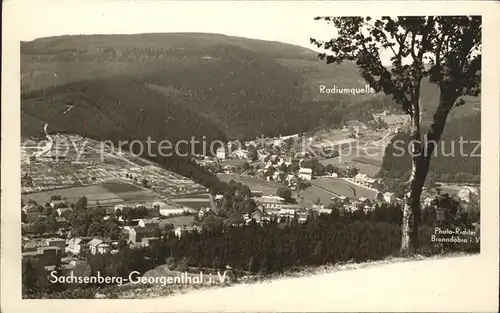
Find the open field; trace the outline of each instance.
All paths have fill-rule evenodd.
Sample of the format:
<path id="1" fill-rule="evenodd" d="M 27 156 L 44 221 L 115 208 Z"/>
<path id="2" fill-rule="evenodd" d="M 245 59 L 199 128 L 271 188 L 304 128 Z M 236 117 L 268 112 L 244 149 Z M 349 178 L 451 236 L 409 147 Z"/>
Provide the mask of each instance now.
<path id="1" fill-rule="evenodd" d="M 210 195 L 207 193 L 199 193 L 195 194 L 189 194 L 176 197 L 172 200 L 181 199 L 188 199 L 196 201 L 199 200 L 208 200 L 210 199 Z"/>
<path id="2" fill-rule="evenodd" d="M 342 149 L 338 157 L 320 160 L 321 164 L 325 165 L 331 164 L 340 168 L 345 168 L 349 166 L 353 166 L 359 169 L 363 173 L 373 177 L 378 173 L 382 164 L 384 150 L 385 148 L 385 143 L 371 144 L 367 144 L 360 142 Z"/>
<path id="3" fill-rule="evenodd" d="M 142 189 L 137 186 L 125 183 L 118 181 L 110 181 L 102 184 L 102 186 L 112 193 L 118 193 L 116 194 L 123 193 L 141 191 Z"/>
<path id="4" fill-rule="evenodd" d="M 137 201 L 143 201 L 154 200 L 158 198 L 158 195 L 153 192 L 124 182 L 116 181 L 105 182 L 105 183 L 87 186 L 65 188 L 22 195 L 23 200 L 26 201 L 30 199 L 34 200 L 38 203 L 43 203 L 50 202 L 50 195 L 59 195 L 68 202 L 74 203 L 80 198 L 84 196 L 87 198 L 89 206 L 96 206 L 98 201 L 100 205 L 114 205 L 122 202 Z"/>
<path id="5" fill-rule="evenodd" d="M 74 187 L 40 192 L 22 195 L 22 198 L 26 203 L 30 198 L 40 204 L 50 202 L 50 195 L 60 195 L 64 199 L 69 202 L 76 202 L 80 198 L 84 196 L 87 197 L 89 206 L 95 205 L 97 200 L 101 204 L 113 204 L 123 202 L 123 199 L 119 197 L 115 194 L 109 191 L 105 188 L 99 185 L 90 185 L 92 186 Z"/>
<path id="6" fill-rule="evenodd" d="M 232 312 L 242 310 L 255 312 L 260 311 L 306 311 L 326 312 L 339 311 L 406 311 L 409 307 L 413 311 L 425 312 L 438 311 L 498 311 L 497 294 L 498 282 L 491 278 L 492 271 L 477 271 L 478 266 L 486 260 L 480 255 L 468 256 L 412 261 L 367 265 L 366 267 L 343 270 L 338 269 L 302 277 L 277 279 L 260 283 L 242 284 L 224 288 L 215 288 L 196 290 L 155 300 L 155 306 L 167 307 L 173 311 L 191 311 L 195 310 Z"/>
<path id="7" fill-rule="evenodd" d="M 330 202 L 330 198 L 334 196 L 334 194 L 316 186 L 312 184 L 312 186 L 305 189 L 306 190 L 301 190 L 292 194 L 297 200 L 299 205 L 304 206 L 310 206 L 315 203 L 319 199 L 322 204 L 326 205 Z"/>
<path id="8" fill-rule="evenodd" d="M 199 210 L 206 207 L 211 207 L 211 204 L 209 200 L 203 201 L 196 201 L 190 200 L 192 201 L 184 200 L 180 200 L 174 199 L 173 202 L 179 205 L 191 208 L 197 210 Z"/>
<path id="9" fill-rule="evenodd" d="M 282 187 L 283 185 L 277 182 L 267 181 L 263 179 L 258 178 L 244 175 L 234 174 L 217 174 L 218 178 L 223 181 L 228 182 L 231 180 L 247 185 L 252 191 L 262 191 L 266 195 L 275 195 L 278 188 Z"/>
<path id="10" fill-rule="evenodd" d="M 353 198 L 366 197 L 372 199 L 375 197 L 375 192 L 370 190 L 350 183 L 340 178 L 330 178 L 327 180 L 319 179 L 315 179 L 311 181 L 312 186 L 300 191 L 294 191 L 293 195 L 301 205 L 311 205 L 319 198 L 322 203 L 326 205 L 330 202 L 330 198 L 337 195 Z M 270 182 L 259 178 L 235 174 L 219 174 L 218 176 L 221 180 L 226 181 L 232 180 L 248 185 L 252 191 L 261 191 L 266 195 L 275 195 L 278 188 L 284 186 L 275 182 Z M 356 195 L 355 197 L 352 188 L 356 189 Z"/>
<path id="11" fill-rule="evenodd" d="M 376 194 L 372 191 L 367 189 L 350 183 L 344 180 L 335 178 L 332 178 L 328 180 L 316 179 L 311 181 L 311 185 L 312 186 L 294 193 L 294 197 L 297 198 L 299 204 L 302 205 L 309 206 L 315 203 L 319 199 L 323 205 L 327 205 L 330 203 L 330 199 L 335 196 L 346 196 L 352 199 L 362 197 L 366 197 L 370 199 L 374 199 Z M 353 187 L 356 191 L 356 195 L 355 197 L 353 190 L 349 187 Z"/>
<path id="12" fill-rule="evenodd" d="M 196 210 L 200 210 L 202 208 L 208 207 L 212 207 L 212 204 L 210 196 L 208 193 L 202 193 L 198 194 L 194 194 L 183 196 L 176 197 L 170 200 L 173 202 L 177 204 L 182 206 L 186 206 Z"/>
<path id="13" fill-rule="evenodd" d="M 144 179 L 151 189 L 161 194 L 162 197 L 172 197 L 179 195 L 206 191 L 206 188 L 186 178 L 166 170 L 149 161 L 133 155 L 125 151 L 114 149 L 97 141 L 75 135 L 66 135 L 56 134 L 47 136 L 55 142 L 53 146 L 44 156 L 37 156 L 35 160 L 30 161 L 30 157 L 38 150 L 33 147 L 44 141 L 22 138 L 22 173 L 27 178 L 23 180 L 22 193 L 27 194 L 57 189 L 90 185 L 95 185 L 106 182 L 104 186 L 113 193 L 118 193 L 125 201 L 134 200 L 143 200 L 154 195 L 160 196 L 152 192 L 145 193 L 141 185 Z M 126 181 L 115 186 L 107 183 L 110 180 Z M 64 159 L 52 159 L 56 155 L 63 155 Z M 131 187 L 134 183 L 138 187 Z"/>
<path id="14" fill-rule="evenodd" d="M 158 199 L 158 195 L 152 191 L 148 189 L 144 188 L 122 181 L 115 180 L 115 181 L 106 182 L 101 185 L 109 191 L 115 194 L 119 197 L 126 201 L 144 201 Z"/>
<path id="15" fill-rule="evenodd" d="M 380 165 L 376 165 L 379 161 L 375 160 L 367 160 L 363 158 L 352 158 L 348 159 L 345 157 L 341 158 L 337 157 L 337 158 L 324 159 L 319 161 L 321 164 L 325 165 L 331 164 L 341 169 L 344 169 L 350 166 L 353 166 L 359 169 L 360 172 L 365 174 L 371 177 L 375 177 L 379 172 L 381 165 L 381 160 L 380 159 Z"/>
<path id="16" fill-rule="evenodd" d="M 313 185 L 325 189 L 331 192 L 342 196 L 346 196 L 352 198 L 367 197 L 365 198 L 374 199 L 376 195 L 375 191 L 352 184 L 345 180 L 338 178 L 332 178 L 330 179 L 316 179 L 310 182 Z M 356 192 L 356 196 L 354 195 L 353 188 Z"/>
<path id="17" fill-rule="evenodd" d="M 124 202 L 141 201 L 153 201 L 158 199 L 159 197 L 157 194 L 151 191 L 147 190 L 137 190 L 139 191 L 124 192 L 118 193 L 117 196 L 119 196 Z"/>
<path id="18" fill-rule="evenodd" d="M 168 224 L 172 224 L 175 228 L 181 226 L 186 226 L 191 225 L 194 221 L 194 217 L 190 215 L 191 216 L 186 216 L 180 215 L 182 216 L 178 216 L 166 218 L 161 220 L 160 223 L 160 229 L 162 229 Z"/>
<path id="19" fill-rule="evenodd" d="M 332 164 L 337 167 L 342 168 L 353 166 L 357 168 L 363 173 L 373 177 L 378 173 L 381 166 L 385 148 L 393 136 L 392 131 L 384 131 L 369 129 L 362 130 L 362 138 L 356 139 L 349 137 L 349 131 L 335 129 L 328 131 L 323 130 L 316 133 L 313 138 L 312 146 L 325 149 L 332 148 L 339 151 L 339 156 L 333 158 L 321 159 L 320 162 L 324 165 Z"/>
<path id="20" fill-rule="evenodd" d="M 237 182 L 247 185 L 253 191 L 262 191 L 264 195 L 276 195 L 277 188 L 283 187 L 283 185 L 276 182 L 268 181 L 258 178 L 249 176 L 234 174 L 219 174 L 218 177 L 222 180 L 228 182 L 232 179 Z M 328 204 L 333 194 L 321 189 L 314 186 L 312 186 L 304 190 L 298 191 L 293 192 L 292 194 L 297 200 L 299 205 L 311 205 L 319 198 L 324 204 Z"/>
<path id="21" fill-rule="evenodd" d="M 378 166 L 380 167 L 382 164 L 381 160 L 377 160 L 372 158 L 364 157 L 365 156 L 361 157 L 353 158 L 352 161 L 357 163 L 361 163 L 369 165 Z"/>

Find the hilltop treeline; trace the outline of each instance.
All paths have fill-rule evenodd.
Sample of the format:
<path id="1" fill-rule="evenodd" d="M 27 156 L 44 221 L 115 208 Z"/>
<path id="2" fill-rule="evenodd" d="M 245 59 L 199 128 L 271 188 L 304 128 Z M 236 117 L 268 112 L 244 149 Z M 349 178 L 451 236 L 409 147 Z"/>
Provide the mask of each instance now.
<path id="1" fill-rule="evenodd" d="M 81 35 L 70 35 L 41 38 L 28 42 L 21 42 L 21 53 L 28 55 L 40 54 L 81 53 L 90 53 L 99 54 L 109 52 L 129 51 L 135 53 L 147 53 L 151 55 L 168 51 L 198 51 L 211 52 L 221 46 L 237 46 L 261 53 L 271 55 L 277 58 L 298 57 L 302 59 L 316 60 L 316 54 L 312 51 L 303 47 L 277 42 L 207 33 L 143 33 L 145 34 Z"/>
<path id="2" fill-rule="evenodd" d="M 258 54 L 248 49 L 229 45 L 218 45 L 197 49 L 167 48 L 158 47 L 132 48 L 72 48 L 33 50 L 28 47 L 22 49 L 23 54 L 29 56 L 34 61 L 65 62 L 135 62 L 158 61 L 179 60 L 189 58 L 200 58 L 200 56 L 207 60 L 212 58 L 217 59 L 230 59 L 246 58 L 246 55 L 257 55 L 262 56 L 266 54 Z"/>
<path id="3" fill-rule="evenodd" d="M 480 164 L 481 116 L 478 112 L 455 119 L 449 120 L 445 127 L 441 140 L 436 149 L 431 159 L 431 163 L 429 171 L 429 176 L 438 181 L 446 182 L 471 183 L 480 183 Z M 410 134 L 407 132 L 403 132 L 396 135 L 386 149 L 381 170 L 379 174 L 386 177 L 399 178 L 405 177 L 411 169 L 411 156 L 409 153 Z M 405 148 L 403 155 L 401 148 Z"/>

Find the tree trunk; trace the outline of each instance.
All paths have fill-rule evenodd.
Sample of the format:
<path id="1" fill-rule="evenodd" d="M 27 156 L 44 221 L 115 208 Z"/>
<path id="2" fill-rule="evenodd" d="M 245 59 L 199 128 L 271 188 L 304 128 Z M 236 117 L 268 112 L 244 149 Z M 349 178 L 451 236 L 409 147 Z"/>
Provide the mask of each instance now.
<path id="1" fill-rule="evenodd" d="M 401 252 L 414 252 L 418 247 L 418 230 L 420 215 L 420 199 L 427 171 L 423 174 L 421 170 L 420 161 L 417 157 L 412 160 L 412 173 L 410 177 L 410 183 L 407 191 L 405 195 L 405 201 L 403 209 L 402 235 Z"/>
<path id="2" fill-rule="evenodd" d="M 420 210 L 420 197 L 423 184 L 420 180 L 419 170 L 421 146 L 420 139 L 420 117 L 418 109 L 414 109 L 411 121 L 411 149 L 412 163 L 411 172 L 409 180 L 409 185 L 405 194 L 403 210 L 402 235 L 401 252 L 412 252 L 417 248 L 418 242 L 418 218 Z"/>

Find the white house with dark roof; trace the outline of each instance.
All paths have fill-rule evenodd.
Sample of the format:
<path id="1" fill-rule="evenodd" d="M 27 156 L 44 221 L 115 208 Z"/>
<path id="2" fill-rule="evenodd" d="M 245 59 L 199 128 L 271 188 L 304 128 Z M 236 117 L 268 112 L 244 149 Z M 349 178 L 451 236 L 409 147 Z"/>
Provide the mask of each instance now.
<path id="1" fill-rule="evenodd" d="M 256 198 L 257 206 L 261 211 L 269 212 L 270 211 L 274 211 L 278 214 L 284 204 L 284 199 L 280 197 L 276 196 L 262 196 L 261 198 L 257 199 Z"/>
<path id="2" fill-rule="evenodd" d="M 299 178 L 303 179 L 304 180 L 312 180 L 312 169 L 308 168 L 305 168 L 301 167 L 298 174 Z"/>
<path id="3" fill-rule="evenodd" d="M 179 238 L 181 237 L 183 233 L 187 232 L 191 232 L 194 231 L 199 232 L 201 231 L 201 227 L 194 225 L 188 225 L 190 226 L 182 225 L 184 226 L 180 226 L 174 229 L 174 234 Z"/>
<path id="4" fill-rule="evenodd" d="M 466 202 L 464 203 L 469 203 L 479 199 L 479 190 L 476 188 L 468 186 L 465 186 L 461 188 L 457 194 L 461 201 Z"/>
<path id="5" fill-rule="evenodd" d="M 72 238 L 68 241 L 68 245 L 66 248 L 67 251 L 72 253 L 75 254 L 79 254 L 86 250 L 88 247 L 88 242 L 91 240 L 87 238 L 83 238 L 77 237 L 76 238 Z"/>
<path id="6" fill-rule="evenodd" d="M 99 239 L 95 238 L 90 241 L 89 241 L 88 245 L 91 253 L 94 254 L 103 254 L 108 252 L 111 251 L 111 246 Z"/>
<path id="7" fill-rule="evenodd" d="M 297 211 L 301 209 L 301 207 L 300 205 L 292 204 L 286 204 L 282 206 L 279 212 L 280 215 L 284 215 L 293 216 Z"/>
<path id="8" fill-rule="evenodd" d="M 68 207 L 66 201 L 64 200 L 53 200 L 50 202 L 50 206 L 53 208 L 59 207 L 63 208 L 67 208 Z"/>
<path id="9" fill-rule="evenodd" d="M 321 207 L 320 209 L 319 207 L 318 214 L 331 214 L 333 210 L 333 209 L 326 207 Z"/>
<path id="10" fill-rule="evenodd" d="M 59 216 L 61 216 L 67 211 L 72 209 L 69 208 L 59 208 L 55 211 L 57 211 Z"/>
<path id="11" fill-rule="evenodd" d="M 66 244 L 66 240 L 59 238 L 48 238 L 45 240 L 45 244 L 48 246 L 54 246 L 59 247 L 61 251 L 65 251 Z"/>
<path id="12" fill-rule="evenodd" d="M 142 227 L 146 227 L 159 228 L 160 220 L 158 219 L 140 219 L 138 222 L 138 226 Z"/>
<path id="13" fill-rule="evenodd" d="M 393 204 L 396 200 L 396 195 L 392 192 L 386 192 L 382 195 L 384 196 L 384 201 L 390 204 Z"/>

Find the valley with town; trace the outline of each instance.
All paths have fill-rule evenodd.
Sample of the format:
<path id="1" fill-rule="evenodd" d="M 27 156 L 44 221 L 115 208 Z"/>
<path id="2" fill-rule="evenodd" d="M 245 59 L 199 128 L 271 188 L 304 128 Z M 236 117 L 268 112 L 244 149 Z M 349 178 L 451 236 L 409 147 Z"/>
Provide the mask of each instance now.
<path id="1" fill-rule="evenodd" d="M 308 267 L 383 259 L 398 254 L 401 244 L 401 228 L 411 162 L 408 150 L 400 157 L 394 157 L 395 142 L 409 139 L 411 117 L 389 96 L 381 93 L 360 95 L 320 94 L 318 85 L 352 85 L 354 89 L 364 84 L 354 62 L 326 66 L 312 50 L 288 44 L 212 34 L 172 34 L 65 36 L 22 42 L 21 165 L 21 216 L 23 279 L 23 298 L 120 298 L 138 286 L 130 282 L 123 285 L 95 282 L 82 286 L 78 284 L 46 284 L 46 274 L 88 276 L 97 272 L 124 279 L 134 271 L 141 277 L 208 277 L 227 272 L 228 281 L 216 283 L 253 282 L 277 274 L 294 273 Z M 479 159 L 434 157 L 420 195 L 422 211 L 419 232 L 421 255 L 433 255 L 445 251 L 478 252 L 480 244 L 471 239 L 465 244 L 435 244 L 430 241 L 436 224 L 459 225 L 465 228 L 479 229 L 480 214 Z M 451 113 L 442 140 L 456 140 L 460 135 L 475 141 L 480 135 L 480 99 L 469 95 L 468 102 Z M 422 82 L 422 129 L 429 129 L 439 93 L 429 81 Z M 158 150 L 162 139 L 174 145 L 194 138 L 213 149 L 187 144 L 170 156 L 149 153 L 142 144 L 156 139 L 153 149 Z M 184 288 L 181 283 L 164 289 L 168 292 Z"/>

